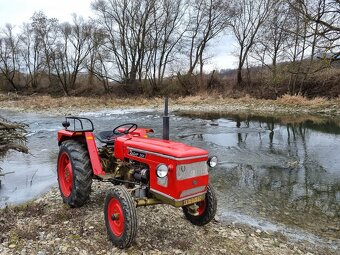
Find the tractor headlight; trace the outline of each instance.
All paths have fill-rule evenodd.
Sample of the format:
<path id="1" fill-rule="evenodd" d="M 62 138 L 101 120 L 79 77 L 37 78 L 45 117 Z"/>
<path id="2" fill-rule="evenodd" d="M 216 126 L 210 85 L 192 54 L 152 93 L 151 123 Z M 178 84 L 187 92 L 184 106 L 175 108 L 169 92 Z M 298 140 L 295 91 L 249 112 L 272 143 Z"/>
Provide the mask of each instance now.
<path id="1" fill-rule="evenodd" d="M 218 160 L 216 156 L 213 156 L 209 157 L 209 158 L 207 162 L 208 166 L 213 168 L 214 167 L 218 164 Z"/>
<path id="2" fill-rule="evenodd" d="M 169 170 L 168 166 L 164 165 L 166 164 L 161 164 L 159 165 L 158 165 L 156 169 L 156 173 L 159 178 L 163 178 L 167 176 Z"/>

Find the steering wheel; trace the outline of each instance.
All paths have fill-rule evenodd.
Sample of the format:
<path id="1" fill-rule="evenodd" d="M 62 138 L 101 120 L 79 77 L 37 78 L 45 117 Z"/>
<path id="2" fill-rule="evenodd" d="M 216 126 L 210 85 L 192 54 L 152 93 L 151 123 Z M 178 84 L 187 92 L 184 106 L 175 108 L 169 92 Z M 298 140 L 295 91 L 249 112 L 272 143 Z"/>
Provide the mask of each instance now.
<path id="1" fill-rule="evenodd" d="M 131 133 L 137 129 L 138 128 L 137 124 L 133 123 L 124 123 L 126 124 L 122 124 L 118 126 L 113 129 L 113 133 L 114 135 L 125 134 Z M 119 132 L 118 129 L 122 127 L 124 127 L 127 126 L 129 127 L 123 132 Z"/>

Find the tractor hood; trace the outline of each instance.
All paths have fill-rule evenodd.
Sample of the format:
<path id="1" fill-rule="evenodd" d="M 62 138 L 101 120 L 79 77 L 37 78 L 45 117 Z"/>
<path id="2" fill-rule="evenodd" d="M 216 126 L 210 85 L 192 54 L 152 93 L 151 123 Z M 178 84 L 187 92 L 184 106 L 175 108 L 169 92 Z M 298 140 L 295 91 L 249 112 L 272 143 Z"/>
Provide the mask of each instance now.
<path id="1" fill-rule="evenodd" d="M 181 143 L 172 141 L 151 138 L 133 137 L 132 139 L 124 141 L 125 146 L 130 150 L 135 150 L 139 152 L 150 153 L 156 155 L 163 156 L 169 156 L 176 160 L 193 159 L 195 158 L 208 157 L 208 151 Z"/>

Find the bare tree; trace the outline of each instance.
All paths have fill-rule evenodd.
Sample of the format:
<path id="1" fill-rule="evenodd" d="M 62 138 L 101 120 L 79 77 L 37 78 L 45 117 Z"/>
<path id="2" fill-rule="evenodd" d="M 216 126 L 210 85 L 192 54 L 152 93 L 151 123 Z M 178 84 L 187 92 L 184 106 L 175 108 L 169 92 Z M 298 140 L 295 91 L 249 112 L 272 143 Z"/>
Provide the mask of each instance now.
<path id="1" fill-rule="evenodd" d="M 151 59 L 150 60 L 151 68 L 148 73 L 148 77 L 152 87 L 153 93 L 157 91 L 163 82 L 165 74 L 168 64 L 172 62 L 175 58 L 175 50 L 179 51 L 179 46 L 185 32 L 185 28 L 183 20 L 185 13 L 185 5 L 183 4 L 184 0 L 164 0 L 158 2 L 154 7 L 152 25 L 149 36 L 149 41 L 153 47 L 149 47 Z"/>
<path id="2" fill-rule="evenodd" d="M 43 47 L 42 41 L 30 23 L 24 23 L 19 37 L 20 41 L 20 55 L 24 63 L 24 71 L 27 75 L 25 76 L 27 77 L 26 82 L 26 86 L 30 86 L 34 89 L 36 89 L 40 81 L 42 73 L 45 71 L 46 63 L 45 63 Z"/>
<path id="3" fill-rule="evenodd" d="M 89 77 L 89 81 L 90 85 L 92 85 L 94 77 L 101 82 L 106 92 L 110 94 L 109 84 L 112 80 L 111 75 L 114 72 L 111 72 L 112 66 L 114 66 L 111 60 L 110 52 L 106 50 L 105 43 L 107 35 L 103 29 L 96 29 L 94 23 L 93 25 L 94 27 L 92 31 L 91 38 L 92 47 L 90 49 L 89 58 L 87 62 L 87 68 Z"/>
<path id="4" fill-rule="evenodd" d="M 53 18 L 48 18 L 44 13 L 40 11 L 41 12 L 35 12 L 31 19 L 32 20 L 31 24 L 35 38 L 39 44 L 42 48 L 43 54 L 44 71 L 47 70 L 48 78 L 49 78 L 50 86 L 53 85 L 54 77 L 52 74 L 52 61 L 51 57 L 52 55 L 52 51 L 57 40 L 58 34 L 57 32 L 59 23 L 57 19 Z"/>
<path id="5" fill-rule="evenodd" d="M 237 84 L 241 85 L 243 81 L 242 74 L 242 69 L 248 56 L 249 52 L 255 43 L 256 41 L 256 37 L 258 33 L 260 28 L 264 23 L 268 16 L 270 12 L 272 4 L 272 0 L 234 0 L 231 7 L 233 12 L 231 23 L 232 31 L 237 41 L 239 50 L 238 55 L 237 80 Z"/>
<path id="6" fill-rule="evenodd" d="M 271 82 L 274 88 L 275 93 L 277 94 L 277 90 L 276 88 L 279 82 L 278 73 L 278 63 L 284 61 L 287 57 L 286 51 L 289 46 L 288 43 L 288 39 L 290 35 L 289 31 L 288 31 L 291 26 L 292 14 L 291 9 L 287 2 L 283 0 L 274 0 L 271 10 L 266 20 L 259 30 L 259 31 L 255 45 L 251 51 L 251 57 L 260 62 L 265 67 L 270 70 L 271 74 Z"/>
<path id="7" fill-rule="evenodd" d="M 80 71 L 87 66 L 85 61 L 91 49 L 92 44 L 88 42 L 91 37 L 91 32 L 92 26 L 88 25 L 83 19 L 74 15 L 73 24 L 63 23 L 59 25 L 59 36 L 51 52 L 52 71 L 54 76 L 58 79 L 62 89 L 65 95 L 69 95 L 70 89 L 73 90 L 75 89 L 76 80 Z"/>
<path id="8" fill-rule="evenodd" d="M 9 24 L 6 24 L 4 29 L 0 32 L 0 71 L 7 81 L 12 87 L 16 92 L 18 89 L 18 84 L 16 79 L 19 74 L 20 70 L 19 47 L 18 45 L 19 43 L 18 37 L 13 33 L 13 26 Z"/>
<path id="9" fill-rule="evenodd" d="M 198 64 L 199 64 L 200 75 L 202 76 L 203 72 L 204 58 L 204 54 L 209 42 L 225 30 L 230 20 L 229 5 L 229 1 L 219 0 L 192 0 L 188 2 L 189 6 L 189 15 L 188 22 L 189 22 L 187 35 L 187 39 L 189 42 L 189 67 L 188 74 L 192 74 Z"/>
<path id="10" fill-rule="evenodd" d="M 92 7 L 98 16 L 97 21 L 99 25 L 107 34 L 105 46 L 108 53 L 112 55 L 112 57 L 116 64 L 118 71 L 118 76 L 115 80 L 125 84 L 132 84 L 141 79 L 141 67 L 143 63 L 145 55 L 146 35 L 150 28 L 149 20 L 151 11 L 155 4 L 155 0 L 132 1 L 122 0 L 97 0 L 92 3 Z"/>
<path id="11" fill-rule="evenodd" d="M 297 1 L 291 2 L 292 6 L 306 18 L 310 21 L 314 23 L 315 35 L 320 35 L 324 38 L 323 47 L 323 54 L 330 55 L 331 60 L 334 61 L 339 60 L 340 54 L 340 0 L 316 0 L 311 2 L 304 0 L 295 0 Z"/>
<path id="12" fill-rule="evenodd" d="M 100 52 L 105 52 L 105 56 L 97 56 L 97 61 L 103 61 L 106 63 L 100 69 L 106 73 L 110 71 L 109 75 L 105 74 L 101 77 L 110 77 L 110 79 L 123 84 L 131 84 L 140 83 L 144 80 L 148 80 L 151 86 L 152 93 L 158 90 L 163 81 L 168 69 L 168 65 L 174 60 L 180 50 L 180 43 L 186 30 L 184 22 L 185 10 L 184 0 L 164 0 L 160 1 L 152 0 L 133 1 L 121 0 L 97 0 L 92 3 L 92 7 L 97 14 L 97 22 L 102 30 L 106 32 L 105 41 L 101 48 Z M 116 65 L 116 73 L 112 69 L 107 67 Z M 106 56 L 110 56 L 112 60 L 110 61 Z"/>
<path id="13" fill-rule="evenodd" d="M 298 1 L 294 0 L 289 1 L 293 13 L 290 25 L 288 30 L 290 34 L 290 39 L 288 51 L 291 64 L 288 67 L 288 72 L 290 76 L 289 87 L 288 87 L 290 94 L 305 94 L 308 89 L 305 85 L 306 82 L 310 76 L 330 66 L 330 62 L 333 61 L 334 55 L 329 58 L 328 51 L 333 48 L 330 46 L 335 42 L 332 40 L 325 39 L 322 27 L 319 23 L 314 22 L 306 17 L 301 10 L 301 6 Z M 325 14 L 326 16 L 323 6 L 324 0 L 313 0 L 304 6 L 309 12 L 313 12 L 315 19 L 322 19 Z"/>

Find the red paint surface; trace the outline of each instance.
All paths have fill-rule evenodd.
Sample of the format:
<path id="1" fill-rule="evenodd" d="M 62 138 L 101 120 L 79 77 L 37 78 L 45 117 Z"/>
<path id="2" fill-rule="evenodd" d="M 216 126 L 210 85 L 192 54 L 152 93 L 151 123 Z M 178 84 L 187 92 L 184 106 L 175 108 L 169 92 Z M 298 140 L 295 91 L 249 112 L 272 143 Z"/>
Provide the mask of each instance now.
<path id="1" fill-rule="evenodd" d="M 148 165 L 150 170 L 150 189 L 152 189 L 167 195 L 175 199 L 183 199 L 186 197 L 179 197 L 182 191 L 194 188 L 200 186 L 204 186 L 206 187 L 204 191 L 196 194 L 200 194 L 206 192 L 209 181 L 209 176 L 207 175 L 181 180 L 176 180 L 176 166 L 179 164 L 188 164 L 196 162 L 207 161 L 208 159 L 208 151 L 177 142 L 165 140 L 149 138 L 144 137 L 149 130 L 141 128 L 132 133 L 115 138 L 115 143 L 114 156 L 118 159 L 122 160 L 129 159 L 135 160 L 144 163 Z M 92 167 L 94 175 L 105 175 L 101 165 L 93 133 L 91 132 L 73 132 L 62 130 L 58 132 L 58 141 L 60 142 L 66 139 L 86 139 L 86 142 L 90 157 Z M 168 180 L 168 186 L 166 187 L 157 184 L 156 168 L 160 163 L 165 164 L 169 167 Z M 145 151 L 146 157 L 144 158 L 129 155 L 129 147 Z"/>
<path id="2" fill-rule="evenodd" d="M 60 187 L 61 192 L 63 193 L 64 197 L 69 197 L 71 193 L 72 189 L 72 183 L 73 179 L 72 166 L 68 155 L 65 151 L 59 156 L 58 163 L 58 179 Z"/>
<path id="3" fill-rule="evenodd" d="M 68 139 L 75 139 L 83 141 L 84 141 L 85 139 L 88 150 L 90 158 L 92 168 L 94 175 L 105 175 L 105 172 L 103 171 L 98 152 L 94 136 L 92 132 L 76 132 L 65 130 L 59 130 L 58 133 L 58 140 L 59 146 L 62 141 L 64 141 Z"/>
<path id="4" fill-rule="evenodd" d="M 95 140 L 94 136 L 92 132 L 85 132 L 85 136 L 88 150 L 92 167 L 94 175 L 105 175 L 105 172 L 103 171 L 99 156 Z"/>
<path id="5" fill-rule="evenodd" d="M 124 224 L 125 222 L 124 215 L 122 207 L 120 203 L 117 199 L 113 198 L 112 197 L 108 205 L 108 210 L 107 214 L 109 225 L 111 230 L 115 236 L 120 237 L 122 234 L 124 230 Z M 117 219 L 113 220 L 112 217 L 113 214 L 117 216 Z"/>
<path id="6" fill-rule="evenodd" d="M 134 137 L 131 135 L 125 135 L 127 136 L 117 137 L 115 144 L 115 157 L 122 160 L 127 159 L 135 160 L 149 165 L 150 171 L 150 188 L 165 194 L 175 199 L 182 199 L 186 197 L 179 197 L 182 191 L 194 188 L 200 186 L 206 186 L 206 189 L 201 193 L 206 192 L 209 181 L 209 176 L 207 175 L 181 180 L 176 180 L 176 166 L 179 164 L 188 164 L 208 160 L 208 151 L 198 148 L 192 147 L 182 143 L 171 141 L 156 139 L 151 139 L 139 137 Z M 168 186 L 166 187 L 157 184 L 156 168 L 160 163 L 165 164 L 169 167 L 168 178 Z M 159 155 L 146 152 L 146 158 L 141 158 L 129 155 L 129 151 L 128 147 L 156 153 Z M 183 158 L 197 157 L 198 156 L 202 156 L 201 158 L 187 159 L 180 159 Z M 173 158 L 166 158 L 166 156 L 175 157 Z"/>

